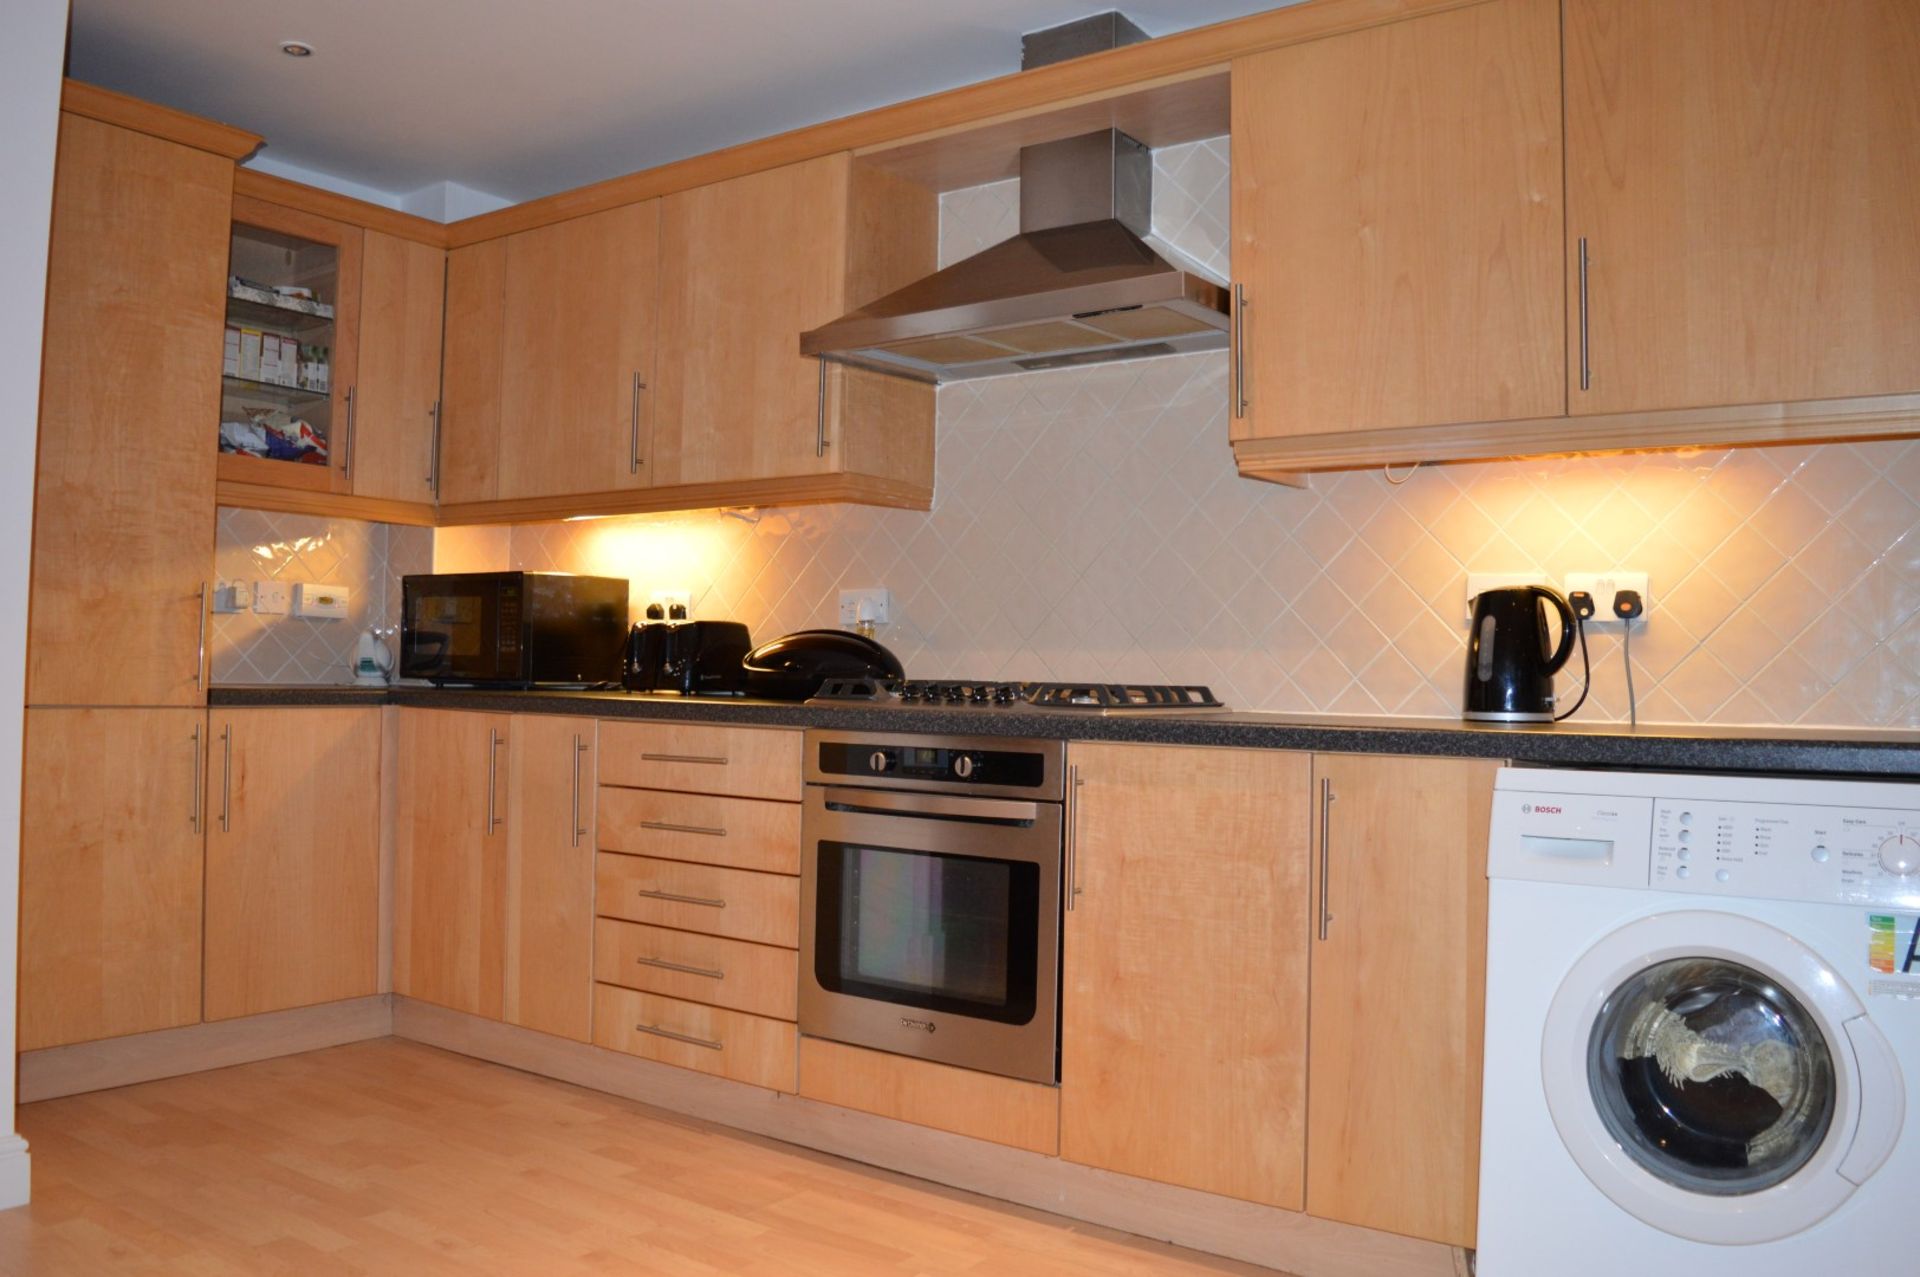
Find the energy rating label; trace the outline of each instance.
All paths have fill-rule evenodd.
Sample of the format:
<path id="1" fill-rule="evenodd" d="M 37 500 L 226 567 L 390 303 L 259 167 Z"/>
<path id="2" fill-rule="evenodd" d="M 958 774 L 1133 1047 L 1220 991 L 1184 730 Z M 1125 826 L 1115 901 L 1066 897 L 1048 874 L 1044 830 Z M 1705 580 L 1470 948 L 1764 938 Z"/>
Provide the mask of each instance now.
<path id="1" fill-rule="evenodd" d="M 1868 993 L 1912 997 L 1920 997 L 1920 914 L 1868 913 L 1867 961 L 1871 972 Z"/>

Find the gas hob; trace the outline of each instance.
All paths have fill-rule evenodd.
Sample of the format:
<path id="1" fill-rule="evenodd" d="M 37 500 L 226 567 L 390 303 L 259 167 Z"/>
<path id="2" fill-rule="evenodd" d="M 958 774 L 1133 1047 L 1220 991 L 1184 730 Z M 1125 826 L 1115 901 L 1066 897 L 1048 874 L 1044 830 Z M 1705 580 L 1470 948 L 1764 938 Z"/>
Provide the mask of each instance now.
<path id="1" fill-rule="evenodd" d="M 1003 710 L 1044 710 L 1104 715 L 1198 713 L 1223 710 L 1223 706 L 1207 686 L 1172 685 L 951 680 L 881 680 L 858 678 L 828 680 L 808 704 L 858 704 L 912 708 Z"/>

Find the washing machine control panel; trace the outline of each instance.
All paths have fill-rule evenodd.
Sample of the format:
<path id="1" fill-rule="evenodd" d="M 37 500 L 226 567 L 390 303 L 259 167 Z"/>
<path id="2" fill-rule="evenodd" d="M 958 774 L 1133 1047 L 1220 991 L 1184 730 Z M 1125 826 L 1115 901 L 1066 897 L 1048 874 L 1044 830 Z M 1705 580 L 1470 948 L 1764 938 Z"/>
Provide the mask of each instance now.
<path id="1" fill-rule="evenodd" d="M 1650 886 L 1660 889 L 1704 894 L 1920 907 L 1920 810 L 1806 805 L 1663 797 L 1653 802 Z"/>

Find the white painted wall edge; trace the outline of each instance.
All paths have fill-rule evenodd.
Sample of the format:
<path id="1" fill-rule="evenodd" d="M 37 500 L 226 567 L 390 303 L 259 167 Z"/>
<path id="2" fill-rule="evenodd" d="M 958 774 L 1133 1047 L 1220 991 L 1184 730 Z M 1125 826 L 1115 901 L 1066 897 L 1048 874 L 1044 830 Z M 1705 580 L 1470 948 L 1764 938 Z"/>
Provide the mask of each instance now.
<path id="1" fill-rule="evenodd" d="M 0 1208 L 26 1204 L 30 1195 L 28 1146 L 15 1132 L 15 1070 L 21 790 L 27 614 L 48 238 L 68 14 L 68 0 L 10 0 L 0 54 L 0 169 L 9 179 L 0 185 L 0 442 L 10 463 L 0 470 L 0 776 L 13 778 L 0 782 Z"/>
<path id="2" fill-rule="evenodd" d="M 263 149 L 245 161 L 243 167 L 335 193 L 445 223 L 459 220 L 507 207 L 514 201 L 451 180 L 434 182 L 408 192 L 392 192 L 281 159 Z"/>

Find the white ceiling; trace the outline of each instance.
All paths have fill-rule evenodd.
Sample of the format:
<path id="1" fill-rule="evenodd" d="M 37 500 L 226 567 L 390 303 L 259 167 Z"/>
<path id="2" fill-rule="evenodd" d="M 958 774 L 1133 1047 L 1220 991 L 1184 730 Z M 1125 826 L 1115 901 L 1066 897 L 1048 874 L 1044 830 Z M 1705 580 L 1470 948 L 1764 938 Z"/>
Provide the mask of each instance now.
<path id="1" fill-rule="evenodd" d="M 73 0 L 71 76 L 265 134 L 267 158 L 397 194 L 449 181 L 517 201 L 1019 69 L 1020 35 L 1115 6 L 1082 0 L 306 0 Z M 1122 0 L 1121 8 L 1148 33 L 1158 35 L 1278 6 L 1292 0 Z M 316 55 L 299 61 L 278 51 L 289 38 L 311 42 Z"/>

